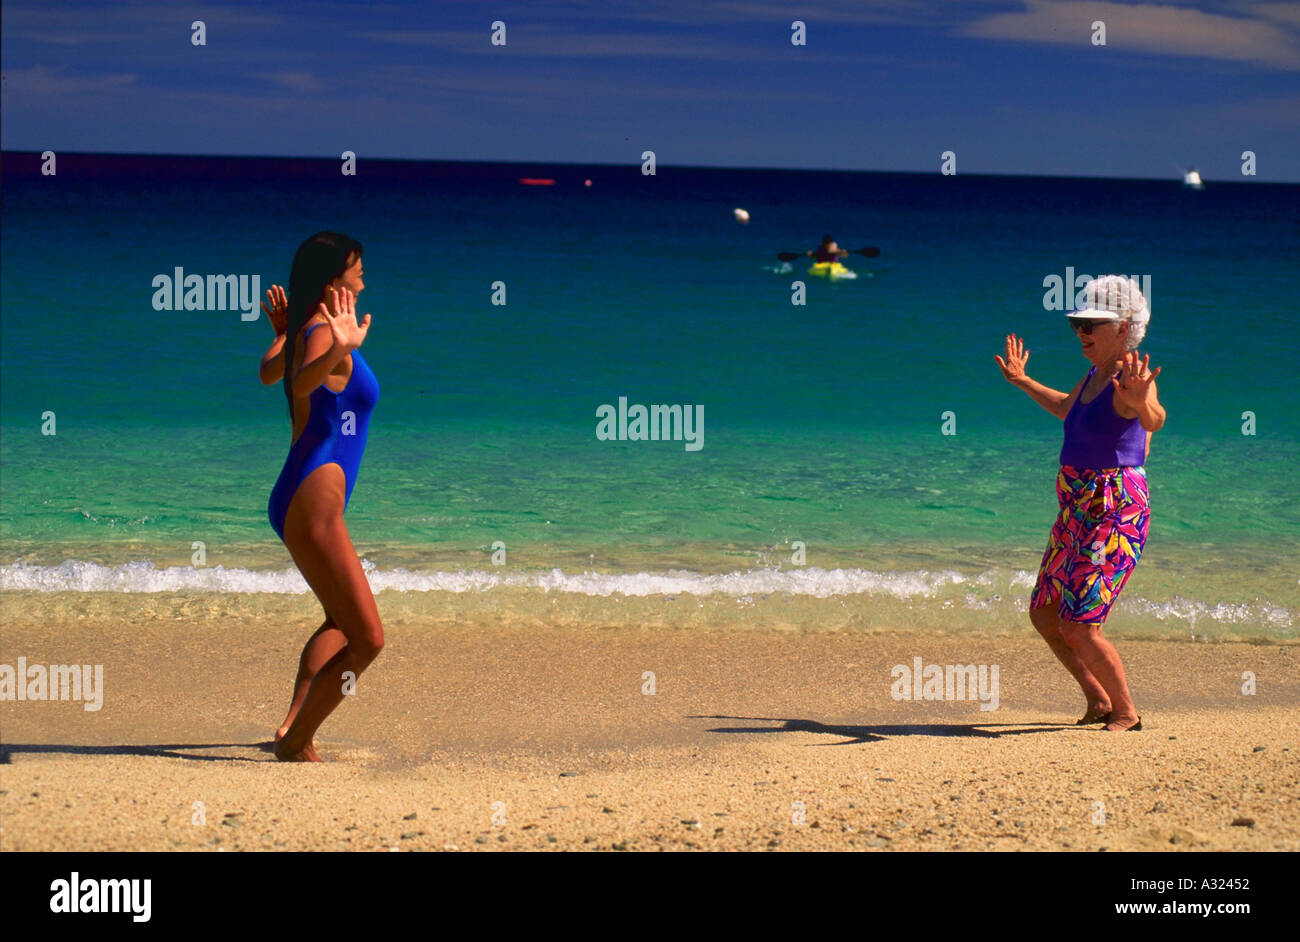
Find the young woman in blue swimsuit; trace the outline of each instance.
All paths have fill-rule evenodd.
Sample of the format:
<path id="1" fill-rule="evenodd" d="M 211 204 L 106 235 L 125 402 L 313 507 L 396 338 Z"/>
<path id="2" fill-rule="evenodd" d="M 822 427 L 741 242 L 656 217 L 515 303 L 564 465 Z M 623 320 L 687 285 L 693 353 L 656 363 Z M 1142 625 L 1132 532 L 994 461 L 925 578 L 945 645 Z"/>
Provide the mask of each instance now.
<path id="1" fill-rule="evenodd" d="M 359 351 L 372 320 L 369 314 L 358 324 L 354 299 L 364 289 L 361 244 L 340 233 L 320 232 L 305 241 L 294 256 L 288 300 L 278 285 L 268 291 L 269 315 L 278 335 L 262 360 L 261 380 L 268 385 L 282 379 L 291 419 L 291 444 L 286 462 L 267 503 L 269 520 L 325 609 L 325 621 L 303 648 L 289 712 L 276 734 L 275 756 L 286 761 L 321 761 L 312 743 L 318 727 L 343 700 L 345 673 L 358 677 L 383 649 L 384 637 L 376 603 L 342 518 L 352 492 L 366 443 L 369 415 L 379 397 L 378 382 Z"/>

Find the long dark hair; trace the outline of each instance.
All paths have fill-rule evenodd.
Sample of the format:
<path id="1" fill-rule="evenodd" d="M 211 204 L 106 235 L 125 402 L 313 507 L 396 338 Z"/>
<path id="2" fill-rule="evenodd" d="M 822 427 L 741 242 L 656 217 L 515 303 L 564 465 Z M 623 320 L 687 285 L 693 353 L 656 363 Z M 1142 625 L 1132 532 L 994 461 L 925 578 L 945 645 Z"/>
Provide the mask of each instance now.
<path id="1" fill-rule="evenodd" d="M 308 238 L 299 246 L 293 261 L 289 284 L 286 340 L 283 348 L 285 369 L 282 383 L 288 404 L 290 417 L 293 422 L 293 401 L 292 386 L 295 343 L 299 332 L 323 301 L 326 286 L 345 272 L 362 254 L 362 243 L 340 232 L 321 231 Z"/>

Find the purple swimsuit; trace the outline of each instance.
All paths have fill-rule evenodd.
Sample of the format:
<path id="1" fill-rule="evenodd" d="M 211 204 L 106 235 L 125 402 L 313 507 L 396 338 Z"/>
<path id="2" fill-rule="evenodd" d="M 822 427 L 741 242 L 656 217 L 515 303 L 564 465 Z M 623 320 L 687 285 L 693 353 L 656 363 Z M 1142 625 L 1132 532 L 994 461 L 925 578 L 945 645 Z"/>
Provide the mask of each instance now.
<path id="1" fill-rule="evenodd" d="M 1059 464 L 1079 469 L 1100 469 L 1141 466 L 1145 463 L 1146 432 L 1138 418 L 1126 419 L 1117 414 L 1112 406 L 1114 387 L 1110 384 L 1089 403 L 1082 403 L 1083 390 L 1097 371 L 1093 366 L 1064 421 L 1064 440 L 1059 459 Z"/>

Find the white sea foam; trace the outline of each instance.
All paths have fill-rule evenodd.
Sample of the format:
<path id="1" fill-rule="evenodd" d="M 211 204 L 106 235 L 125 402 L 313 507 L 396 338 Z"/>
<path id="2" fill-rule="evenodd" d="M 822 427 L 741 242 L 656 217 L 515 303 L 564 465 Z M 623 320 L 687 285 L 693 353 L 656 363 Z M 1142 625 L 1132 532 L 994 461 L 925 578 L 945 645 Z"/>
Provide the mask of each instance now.
<path id="1" fill-rule="evenodd" d="M 862 569 L 823 570 L 815 567 L 787 570 L 769 568 L 711 574 L 681 570 L 623 573 L 567 573 L 557 568 L 531 572 L 507 572 L 487 570 L 413 571 L 402 568 L 379 570 L 371 561 L 361 560 L 373 590 L 475 592 L 501 588 L 538 589 L 548 593 L 575 593 L 591 596 L 720 595 L 737 597 L 783 593 L 821 598 L 864 593 L 907 599 L 933 596 L 939 588 L 971 581 L 956 571 L 879 572 Z M 32 566 L 20 560 L 0 567 L 0 589 L 58 592 L 169 592 L 189 590 L 238 593 L 303 593 L 310 590 L 298 570 L 261 571 L 238 568 L 175 566 L 160 569 L 146 559 L 112 566 L 84 561 L 66 561 L 56 566 Z"/>
<path id="2" fill-rule="evenodd" d="M 1140 598 L 1120 601 L 1128 610 L 1164 621 L 1169 620 L 1187 621 L 1194 636 L 1197 623 L 1211 623 L 1252 624 L 1277 629 L 1291 628 L 1294 624 L 1294 614 L 1291 609 L 1260 599 L 1247 603 L 1213 603 L 1176 597 L 1173 601 L 1155 602 Z"/>
<path id="3" fill-rule="evenodd" d="M 1002 606 L 1018 612 L 1025 610 L 1023 591 L 1034 584 L 1034 574 L 1023 570 L 963 574 L 953 570 L 878 571 L 859 568 L 825 570 L 817 567 L 785 569 L 767 567 L 713 574 L 682 570 L 620 573 L 566 572 L 557 568 L 537 571 L 380 569 L 364 558 L 361 563 L 374 591 L 477 593 L 516 590 L 598 597 L 719 596 L 749 603 L 776 594 L 824 599 L 860 595 L 907 601 L 942 599 L 945 608 L 955 604 L 973 611 L 990 611 Z M 175 566 L 159 568 L 146 559 L 111 566 L 85 561 L 66 561 L 56 566 L 29 565 L 20 560 L 0 567 L 0 590 L 147 593 L 198 591 L 226 593 L 304 594 L 310 590 L 297 569 L 251 570 L 242 568 Z M 1294 611 L 1261 599 L 1246 603 L 1211 602 L 1177 597 L 1169 602 L 1127 596 L 1118 603 L 1122 610 L 1163 622 L 1188 622 L 1194 634 L 1196 624 L 1243 624 L 1284 631 L 1294 626 Z"/>

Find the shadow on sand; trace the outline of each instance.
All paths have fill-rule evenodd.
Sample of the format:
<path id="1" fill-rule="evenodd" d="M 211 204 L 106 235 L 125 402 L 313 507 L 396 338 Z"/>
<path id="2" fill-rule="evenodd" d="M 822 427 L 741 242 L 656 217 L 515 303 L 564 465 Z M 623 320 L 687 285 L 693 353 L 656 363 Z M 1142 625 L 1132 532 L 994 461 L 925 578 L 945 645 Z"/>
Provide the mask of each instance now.
<path id="1" fill-rule="evenodd" d="M 63 744 L 28 744 L 8 743 L 0 744 L 0 764 L 11 763 L 11 755 L 22 754 L 111 755 L 134 756 L 150 756 L 185 759 L 193 761 L 256 762 L 264 760 L 235 755 L 209 755 L 186 752 L 179 750 L 254 749 L 268 753 L 273 753 L 274 741 L 251 743 L 166 744 L 152 745 L 106 745 L 98 746 Z"/>
<path id="2" fill-rule="evenodd" d="M 1056 723 L 1005 723 L 878 725 L 830 725 L 807 719 L 708 715 L 687 717 L 691 719 L 711 719 L 740 720 L 780 724 L 775 726 L 720 727 L 709 729 L 708 732 L 730 734 L 751 734 L 805 732 L 843 737 L 843 741 L 817 745 L 846 745 L 882 741 L 890 737 L 909 736 L 929 736 L 990 738 L 1048 732 L 1079 728 L 1072 724 Z"/>

